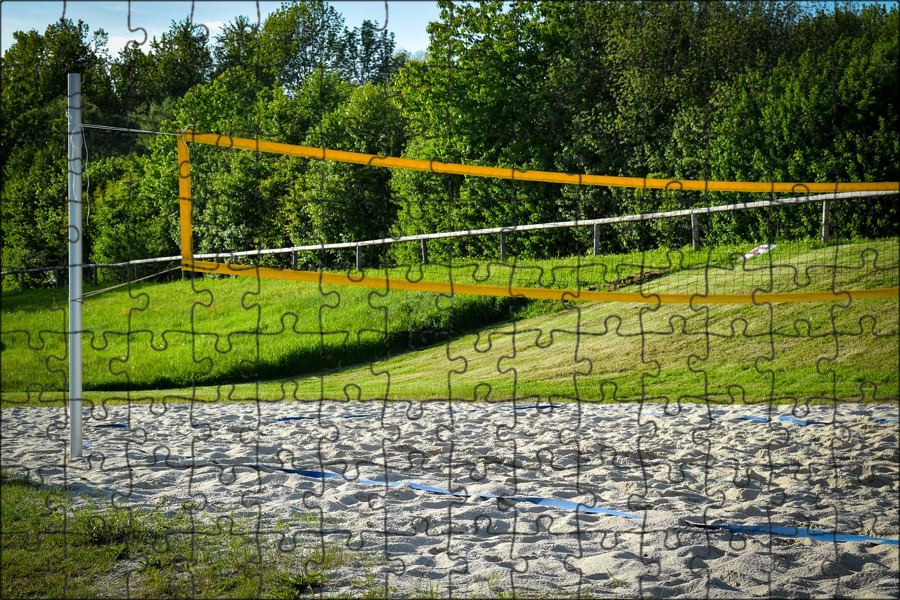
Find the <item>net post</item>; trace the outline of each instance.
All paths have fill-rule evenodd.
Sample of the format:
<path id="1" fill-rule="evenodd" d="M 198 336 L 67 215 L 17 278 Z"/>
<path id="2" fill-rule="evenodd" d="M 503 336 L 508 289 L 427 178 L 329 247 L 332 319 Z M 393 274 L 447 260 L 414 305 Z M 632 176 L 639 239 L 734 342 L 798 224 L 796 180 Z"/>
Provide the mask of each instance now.
<path id="1" fill-rule="evenodd" d="M 821 241 L 823 244 L 828 242 L 829 237 L 830 215 L 830 202 L 826 199 L 823 203 L 822 215 L 821 232 Z"/>
<path id="2" fill-rule="evenodd" d="M 505 235 L 502 231 L 500 234 L 500 258 L 501 262 L 506 262 L 506 240 Z"/>
<path id="3" fill-rule="evenodd" d="M 427 243 L 425 239 L 421 239 L 421 250 L 422 264 L 427 266 L 428 262 L 428 256 Z"/>
<path id="4" fill-rule="evenodd" d="M 362 271 L 361 249 L 360 245 L 357 244 L 355 248 L 356 252 L 356 270 L 358 271 Z"/>
<path id="5" fill-rule="evenodd" d="M 698 214 L 691 212 L 691 221 L 692 243 L 694 251 L 698 251 L 700 248 L 699 221 Z"/>
<path id="6" fill-rule="evenodd" d="M 80 458 L 82 454 L 82 311 L 81 305 L 82 299 L 83 254 L 82 217 L 82 116 L 81 73 L 68 73 L 68 194 L 69 282 L 68 316 L 69 364 L 70 451 L 71 458 Z"/>
<path id="7" fill-rule="evenodd" d="M 187 268 L 193 270 L 192 221 L 191 171 L 190 156 L 185 140 L 185 133 L 177 138 L 177 148 L 179 183 L 179 209 L 181 244 L 182 269 Z"/>
<path id="8" fill-rule="evenodd" d="M 593 255 L 598 257 L 599 253 L 599 224 L 595 223 L 593 226 Z"/>

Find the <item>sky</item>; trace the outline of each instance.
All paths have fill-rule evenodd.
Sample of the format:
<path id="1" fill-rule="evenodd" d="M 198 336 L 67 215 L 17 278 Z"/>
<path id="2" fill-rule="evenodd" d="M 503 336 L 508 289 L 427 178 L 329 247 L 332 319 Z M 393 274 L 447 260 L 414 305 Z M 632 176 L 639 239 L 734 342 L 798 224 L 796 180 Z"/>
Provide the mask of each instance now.
<path id="1" fill-rule="evenodd" d="M 108 47 L 111 57 L 115 58 L 120 50 L 131 40 L 143 41 L 145 35 L 139 28 L 146 30 L 147 40 L 159 36 L 167 30 L 172 20 L 180 20 L 193 13 L 194 22 L 206 25 L 213 39 L 222 26 L 239 15 L 246 15 L 256 22 L 258 6 L 261 21 L 280 6 L 283 2 L 264 0 L 234 0 L 230 1 L 198 0 L 194 2 L 187 0 L 158 1 L 146 0 L 79 0 L 64 2 L 60 0 L 0 0 L 0 49 L 4 52 L 14 41 L 12 33 L 18 30 L 26 31 L 34 29 L 43 34 L 47 25 L 58 20 L 63 15 L 76 22 L 80 19 L 89 25 L 92 31 L 101 27 L 109 36 Z M 434 0 L 389 0 L 387 13 L 388 29 L 395 34 L 396 46 L 414 52 L 428 49 L 427 23 L 438 18 L 440 12 Z M 383 25 L 385 19 L 385 0 L 339 0 L 328 2 L 344 16 L 346 27 L 359 27 L 365 18 Z M 874 0 L 890 9 L 897 6 L 897 0 Z M 834 5 L 834 0 L 810 3 L 828 8 Z M 131 28 L 137 31 L 129 31 L 129 11 L 131 19 Z"/>
<path id="2" fill-rule="evenodd" d="M 67 1 L 3 0 L 0 6 L 0 44 L 4 53 L 14 41 L 13 32 L 35 29 L 42 34 L 47 25 L 58 20 L 63 14 L 74 22 L 81 20 L 88 24 L 92 32 L 100 27 L 109 35 L 108 48 L 113 59 L 130 40 L 142 41 L 145 35 L 138 28 L 146 29 L 147 40 L 158 37 L 167 30 L 172 20 L 180 20 L 190 15 L 193 6 L 193 21 L 208 26 L 211 39 L 218 34 L 222 26 L 239 15 L 249 16 L 256 23 L 258 3 L 260 18 L 264 21 L 267 15 L 283 4 L 279 1 L 192 1 L 187 0 L 167 1 L 137 1 L 117 0 L 95 1 Z M 387 1 L 388 29 L 395 34 L 396 47 L 413 52 L 428 49 L 427 23 L 438 18 L 440 12 L 435 2 L 430 0 L 400 1 Z M 383 26 L 386 17 L 384 0 L 329 1 L 328 3 L 344 16 L 347 28 L 359 27 L 366 18 Z M 131 28 L 136 31 L 129 31 L 129 10 Z"/>

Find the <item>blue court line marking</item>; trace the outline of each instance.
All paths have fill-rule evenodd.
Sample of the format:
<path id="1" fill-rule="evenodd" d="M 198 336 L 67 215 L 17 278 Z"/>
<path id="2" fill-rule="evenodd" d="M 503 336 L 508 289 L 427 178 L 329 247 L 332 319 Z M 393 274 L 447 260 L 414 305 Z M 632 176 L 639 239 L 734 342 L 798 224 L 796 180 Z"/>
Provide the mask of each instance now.
<path id="1" fill-rule="evenodd" d="M 778 417 L 778 420 L 806 426 L 813 425 L 833 425 L 833 422 L 800 419 L 792 416 L 784 415 Z M 742 416 L 734 418 L 737 420 L 763 422 L 772 422 L 771 418 L 759 416 Z M 872 419 L 873 422 L 883 424 L 887 423 L 898 422 L 898 419 Z"/>
<path id="2" fill-rule="evenodd" d="M 540 410 L 545 409 L 553 409 L 557 407 L 553 405 L 542 405 L 538 404 L 511 408 L 503 408 L 497 409 L 503 411 L 520 411 L 534 409 Z M 305 420 L 318 420 L 320 417 L 310 416 L 289 416 L 275 419 L 273 422 L 281 422 Z M 325 420 L 335 419 L 365 418 L 370 415 L 354 414 L 349 415 L 343 415 L 335 417 L 325 417 Z M 469 409 L 467 410 L 452 410 L 449 414 L 460 414 L 466 412 L 478 412 L 479 409 Z"/>
<path id="3" fill-rule="evenodd" d="M 384 481 L 361 479 L 347 479 L 340 474 L 269 466 L 258 463 L 245 463 L 249 466 L 259 469 L 267 469 L 319 479 L 339 478 L 367 485 L 392 486 L 407 485 L 413 489 L 458 497 L 467 497 L 491 499 L 503 499 L 513 502 L 524 502 L 542 506 L 566 510 L 579 510 L 586 513 L 622 516 L 632 519 L 642 519 L 639 515 L 598 507 L 592 507 L 566 500 L 538 497 L 507 497 L 490 494 L 469 494 L 465 492 L 454 492 L 444 489 L 408 481 Z M 759 525 L 736 525 L 726 524 L 710 525 L 686 523 L 695 527 L 714 530 L 723 530 L 750 535 L 767 535 L 784 538 L 807 538 L 819 541 L 884 543 L 890 545 L 900 544 L 896 539 L 847 534 L 794 527 Z"/>
<path id="4" fill-rule="evenodd" d="M 742 525 L 720 524 L 712 525 L 689 523 L 693 526 L 704 529 L 723 530 L 750 535 L 769 535 L 774 537 L 791 538 L 807 538 L 820 541 L 849 542 L 868 542 L 881 543 L 895 546 L 900 545 L 900 540 L 888 538 L 882 538 L 869 536 L 846 534 L 839 534 L 834 532 L 793 527 L 762 525 Z"/>
<path id="5" fill-rule="evenodd" d="M 385 481 L 361 479 L 348 479 L 339 474 L 326 472 L 303 470 L 264 465 L 259 463 L 244 463 L 255 468 L 273 470 L 311 478 L 324 479 L 340 478 L 366 485 L 388 486 L 392 487 L 406 485 L 413 489 L 451 496 L 469 498 L 502 499 L 514 502 L 523 502 L 537 505 L 566 510 L 580 510 L 586 513 L 622 516 L 634 519 L 641 519 L 639 515 L 598 507 L 592 507 L 572 501 L 551 498 L 533 497 L 509 497 L 490 494 L 471 494 L 459 491 L 457 492 L 413 482 L 405 481 Z"/>
<path id="6" fill-rule="evenodd" d="M 308 416 L 294 416 L 290 417 L 276 418 L 274 422 L 283 422 L 299 420 L 318 420 L 320 417 Z M 360 418 L 364 418 L 368 415 L 354 414 L 349 415 L 343 415 L 335 417 L 331 417 L 329 418 L 345 419 Z M 326 420 L 330 419 L 326 416 Z"/>
<path id="7" fill-rule="evenodd" d="M 791 416 L 784 415 L 779 417 L 779 420 L 792 423 L 799 424 L 804 426 L 813 425 L 828 425 L 832 423 L 820 421 L 799 419 L 795 417 Z"/>
<path id="8" fill-rule="evenodd" d="M 385 481 L 347 478 L 340 474 L 335 473 L 270 466 L 254 462 L 232 466 L 247 466 L 260 470 L 272 470 L 317 479 L 329 479 L 340 478 L 346 481 L 369 485 L 388 486 L 392 487 L 406 485 L 413 489 L 457 497 L 495 499 L 502 499 L 512 502 L 524 502 L 542 506 L 567 510 L 579 510 L 586 513 L 625 517 L 636 520 L 642 519 L 639 515 L 598 507 L 592 507 L 566 500 L 538 497 L 508 497 L 490 494 L 469 494 L 465 492 L 455 492 L 444 489 L 408 481 Z M 750 535 L 765 535 L 784 538 L 806 538 L 818 541 L 878 543 L 899 546 L 900 540 L 891 538 L 883 538 L 793 527 L 766 525 L 704 524 L 685 522 L 688 526 L 712 530 L 722 530 Z M 156 452 L 155 456 L 163 456 L 168 460 L 171 456 L 162 452 Z M 145 450 L 137 450 L 150 456 Z M 213 459 L 212 464 L 221 464 Z"/>

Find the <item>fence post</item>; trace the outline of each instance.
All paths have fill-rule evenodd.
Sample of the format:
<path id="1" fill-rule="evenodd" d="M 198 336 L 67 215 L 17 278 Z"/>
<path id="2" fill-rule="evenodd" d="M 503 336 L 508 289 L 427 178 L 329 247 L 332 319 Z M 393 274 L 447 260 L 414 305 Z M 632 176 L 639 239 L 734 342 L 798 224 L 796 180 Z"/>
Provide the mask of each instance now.
<path id="1" fill-rule="evenodd" d="M 291 254 L 291 269 L 296 271 L 297 267 L 297 253 L 298 252 L 294 251 Z"/>
<path id="2" fill-rule="evenodd" d="M 599 253 L 599 224 L 594 223 L 593 226 L 593 255 L 598 257 Z"/>
<path id="3" fill-rule="evenodd" d="M 823 203 L 822 217 L 821 230 L 821 239 L 822 243 L 827 243 L 829 238 L 830 214 L 830 203 L 827 199 Z"/>
<path id="4" fill-rule="evenodd" d="M 425 239 L 421 239 L 421 252 L 423 266 L 428 264 L 428 256 L 427 243 Z"/>
<path id="5" fill-rule="evenodd" d="M 506 242 L 505 233 L 501 232 L 500 235 L 500 258 L 501 262 L 506 262 Z"/>
<path id="6" fill-rule="evenodd" d="M 692 240 L 693 250 L 696 251 L 700 249 L 699 221 L 698 215 L 695 213 L 691 213 L 691 224 Z"/>
<path id="7" fill-rule="evenodd" d="M 360 245 L 356 244 L 356 268 L 357 272 L 362 270 L 361 249 Z"/>

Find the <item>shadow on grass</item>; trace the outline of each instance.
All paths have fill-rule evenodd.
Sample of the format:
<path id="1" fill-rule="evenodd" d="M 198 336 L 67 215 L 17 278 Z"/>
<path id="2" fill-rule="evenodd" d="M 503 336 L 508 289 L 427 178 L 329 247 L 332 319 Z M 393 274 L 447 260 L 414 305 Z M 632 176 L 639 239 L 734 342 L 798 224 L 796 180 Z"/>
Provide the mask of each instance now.
<path id="1" fill-rule="evenodd" d="M 489 326 L 495 326 L 516 319 L 525 311 L 529 317 L 554 311 L 556 303 L 541 301 L 536 302 L 521 298 L 495 297 L 470 297 L 470 300 L 452 308 L 427 315 L 407 329 L 390 331 L 380 339 L 350 339 L 351 332 L 347 331 L 347 339 L 341 344 L 321 345 L 317 348 L 297 348 L 280 355 L 274 360 L 238 364 L 224 370 L 208 374 L 194 374 L 193 380 L 184 374 L 162 375 L 130 383 L 127 387 L 132 390 L 144 390 L 237 384 L 260 380 L 283 379 L 334 372 L 360 363 L 381 361 L 407 352 L 421 350 L 437 344 L 445 344 Z M 92 384 L 85 381 L 84 391 L 118 391 L 123 389 L 122 382 L 101 382 Z"/>

